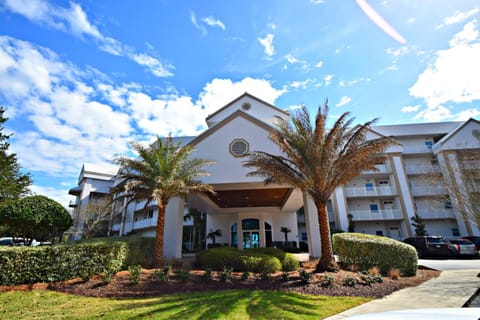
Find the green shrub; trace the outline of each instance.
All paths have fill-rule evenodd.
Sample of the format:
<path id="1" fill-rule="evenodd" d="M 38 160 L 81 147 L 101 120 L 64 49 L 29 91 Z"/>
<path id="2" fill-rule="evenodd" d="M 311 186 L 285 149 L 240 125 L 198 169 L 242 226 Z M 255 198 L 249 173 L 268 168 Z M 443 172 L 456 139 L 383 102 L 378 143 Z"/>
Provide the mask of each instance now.
<path id="1" fill-rule="evenodd" d="M 279 259 L 274 256 L 267 255 L 262 253 L 261 250 L 250 250 L 240 251 L 235 248 L 219 247 L 203 251 L 197 254 L 197 262 L 200 267 L 204 269 L 210 269 L 218 271 L 221 271 L 225 268 L 232 268 L 232 270 L 240 272 L 245 271 L 262 273 L 261 272 L 273 273 L 282 269 L 282 265 Z M 284 256 L 286 254 L 282 252 Z"/>
<path id="2" fill-rule="evenodd" d="M 302 269 L 299 273 L 301 282 L 304 284 L 307 284 L 311 282 L 311 280 L 312 274 L 307 272 L 306 270 Z"/>
<path id="3" fill-rule="evenodd" d="M 92 275 L 107 272 L 115 272 L 120 270 L 124 264 L 129 250 L 128 245 L 123 242 L 86 242 L 84 243 L 62 244 L 58 245 L 37 247 L 14 247 L 0 248 L 0 284 L 4 285 L 25 284 L 39 282 L 48 282 L 65 280 L 81 276 L 82 278 L 87 279 Z"/>
<path id="4" fill-rule="evenodd" d="M 169 272 L 166 272 L 165 269 L 158 269 L 156 270 L 155 270 L 151 273 L 150 278 L 151 279 L 155 281 L 167 282 L 169 278 Z"/>
<path id="5" fill-rule="evenodd" d="M 140 281 L 140 276 L 142 272 L 142 267 L 139 265 L 133 265 L 128 268 L 129 274 L 129 283 L 132 285 L 138 285 Z"/>
<path id="6" fill-rule="evenodd" d="M 393 268 L 399 269 L 402 274 L 406 276 L 412 276 L 416 274 L 418 261 L 416 250 L 411 246 L 399 241 L 384 237 L 378 236 L 355 233 L 338 233 L 333 236 L 333 242 L 334 252 L 338 255 L 341 262 L 346 265 L 351 266 L 357 266 L 362 270 L 366 270 L 373 267 L 377 267 L 382 274 L 386 275 Z"/>
<path id="7" fill-rule="evenodd" d="M 282 270 L 286 272 L 290 271 L 294 271 L 298 269 L 299 267 L 299 262 L 297 258 L 294 258 L 296 257 L 292 255 L 287 253 L 284 258 L 282 262 Z"/>

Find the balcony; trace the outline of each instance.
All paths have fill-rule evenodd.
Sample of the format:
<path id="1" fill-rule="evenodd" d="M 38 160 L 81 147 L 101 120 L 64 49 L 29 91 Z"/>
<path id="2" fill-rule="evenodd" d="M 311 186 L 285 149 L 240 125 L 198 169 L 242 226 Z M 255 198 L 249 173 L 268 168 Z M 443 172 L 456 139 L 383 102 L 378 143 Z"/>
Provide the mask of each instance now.
<path id="1" fill-rule="evenodd" d="M 406 166 L 405 169 L 406 173 L 410 175 L 417 174 L 426 174 L 439 173 L 441 168 L 437 165 L 430 165 L 426 164 L 424 165 L 414 165 Z"/>
<path id="2" fill-rule="evenodd" d="M 79 201 L 77 200 L 70 200 L 69 203 L 69 207 L 71 208 L 75 208 L 79 206 Z"/>
<path id="3" fill-rule="evenodd" d="M 383 164 L 379 165 L 375 165 L 376 171 L 372 170 L 366 170 L 361 173 L 364 175 L 372 175 L 379 174 L 390 173 L 391 171 L 390 166 L 384 165 L 386 164 Z"/>
<path id="4" fill-rule="evenodd" d="M 119 223 L 115 223 L 114 225 L 113 223 L 111 230 L 114 231 L 119 231 L 121 226 L 121 224 Z"/>
<path id="5" fill-rule="evenodd" d="M 442 219 L 455 219 L 456 217 L 454 211 L 451 209 L 434 209 L 432 210 L 419 210 L 417 213 L 420 217 L 421 218 L 425 220 Z"/>
<path id="6" fill-rule="evenodd" d="M 391 196 L 396 195 L 396 193 L 395 189 L 390 186 L 374 186 L 372 187 L 345 187 L 345 192 L 347 197 L 368 197 L 387 196 Z"/>
<path id="7" fill-rule="evenodd" d="M 404 154 L 423 154 L 427 153 L 431 154 L 432 152 L 431 146 L 421 145 L 417 145 L 419 146 L 404 146 L 403 153 Z"/>
<path id="8" fill-rule="evenodd" d="M 387 220 L 400 220 L 404 218 L 402 212 L 398 209 L 385 209 L 379 210 L 374 211 L 368 210 L 349 210 L 349 214 L 351 214 L 353 221 L 364 221 Z"/>
<path id="9" fill-rule="evenodd" d="M 442 195 L 446 194 L 448 190 L 445 186 L 411 186 L 411 191 L 413 196 L 435 196 Z"/>
<path id="10" fill-rule="evenodd" d="M 155 218 L 145 218 L 147 219 L 138 220 L 134 222 L 133 227 L 134 231 L 136 229 L 142 229 L 146 228 L 155 227 L 157 222 L 157 219 Z"/>

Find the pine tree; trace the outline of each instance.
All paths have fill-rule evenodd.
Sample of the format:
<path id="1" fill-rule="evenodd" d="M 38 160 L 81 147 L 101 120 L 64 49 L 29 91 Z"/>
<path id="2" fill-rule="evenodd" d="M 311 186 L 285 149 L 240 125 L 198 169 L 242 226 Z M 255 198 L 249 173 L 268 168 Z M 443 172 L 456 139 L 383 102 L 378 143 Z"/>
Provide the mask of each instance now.
<path id="1" fill-rule="evenodd" d="M 30 175 L 21 173 L 21 167 L 17 161 L 17 157 L 15 153 L 9 153 L 8 149 L 10 145 L 8 141 L 12 134 L 3 134 L 4 129 L 3 125 L 8 119 L 3 116 L 6 110 L 2 107 L 0 107 L 0 203 L 1 203 L 7 200 L 19 198 L 29 193 L 29 189 L 28 189 L 32 182 Z"/>
<path id="2" fill-rule="evenodd" d="M 423 223 L 423 219 L 417 214 L 415 214 L 415 215 L 411 217 L 412 225 L 414 227 L 416 236 L 427 236 L 428 234 L 425 228 L 425 224 Z"/>

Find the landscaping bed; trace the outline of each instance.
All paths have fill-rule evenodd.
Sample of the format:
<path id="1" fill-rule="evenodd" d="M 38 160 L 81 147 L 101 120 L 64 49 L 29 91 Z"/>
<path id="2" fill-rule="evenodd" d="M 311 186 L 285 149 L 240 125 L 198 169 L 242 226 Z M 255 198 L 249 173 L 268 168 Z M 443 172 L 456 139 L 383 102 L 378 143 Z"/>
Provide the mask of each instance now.
<path id="1" fill-rule="evenodd" d="M 205 280 L 205 271 L 190 271 L 188 280 L 181 279 L 177 274 L 171 273 L 167 281 L 152 280 L 151 275 L 155 270 L 144 269 L 140 276 L 138 284 L 132 284 L 130 275 L 128 271 L 121 271 L 114 275 L 109 283 L 104 283 L 102 276 L 94 276 L 86 281 L 80 278 L 64 281 L 45 284 L 6 286 L 0 286 L 0 291 L 45 289 L 77 295 L 95 297 L 127 298 L 134 297 L 145 297 L 186 292 L 232 289 L 251 289 L 282 290 L 308 294 L 334 296 L 356 296 L 376 298 L 381 298 L 397 290 L 408 287 L 416 286 L 425 281 L 438 276 L 440 272 L 435 270 L 419 269 L 416 276 L 410 277 L 401 277 L 395 280 L 388 277 L 382 277 L 383 282 L 366 284 L 360 277 L 359 273 L 342 270 L 336 273 L 313 274 L 309 283 L 304 283 L 301 278 L 299 272 L 289 272 L 287 281 L 280 271 L 270 275 L 269 279 L 261 279 L 261 275 L 252 273 L 246 281 L 241 279 L 242 273 L 232 273 L 227 281 L 220 280 L 222 272 L 213 272 L 210 280 Z M 346 278 L 353 279 L 357 282 L 352 286 L 347 285 Z M 308 273 L 314 269 L 306 269 Z M 328 284 L 324 281 L 329 278 Z"/>

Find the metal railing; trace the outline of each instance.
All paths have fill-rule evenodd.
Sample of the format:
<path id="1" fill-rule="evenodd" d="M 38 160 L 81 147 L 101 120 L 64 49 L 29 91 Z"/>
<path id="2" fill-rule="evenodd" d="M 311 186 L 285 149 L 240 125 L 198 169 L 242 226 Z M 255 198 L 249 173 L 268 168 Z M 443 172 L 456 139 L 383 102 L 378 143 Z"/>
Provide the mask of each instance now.
<path id="1" fill-rule="evenodd" d="M 375 211 L 369 210 L 349 210 L 349 214 L 351 214 L 353 221 L 361 221 L 384 220 L 398 220 L 404 218 L 402 212 L 398 209 L 380 209 Z"/>
<path id="2" fill-rule="evenodd" d="M 390 186 L 379 186 L 367 187 L 363 186 L 365 187 L 345 187 L 345 192 L 346 196 L 351 197 L 356 197 L 375 196 L 392 195 L 396 195 L 396 193 L 395 189 Z"/>

